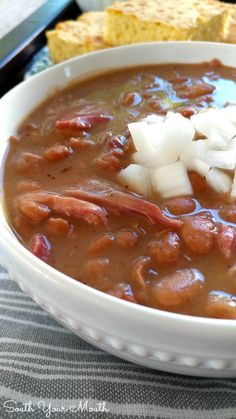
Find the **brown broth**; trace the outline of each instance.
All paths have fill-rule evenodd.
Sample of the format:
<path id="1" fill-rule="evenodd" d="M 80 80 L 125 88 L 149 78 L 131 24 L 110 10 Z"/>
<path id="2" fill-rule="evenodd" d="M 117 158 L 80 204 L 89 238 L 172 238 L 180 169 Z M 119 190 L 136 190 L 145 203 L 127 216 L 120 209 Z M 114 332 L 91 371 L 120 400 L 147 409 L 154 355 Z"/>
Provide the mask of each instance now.
<path id="1" fill-rule="evenodd" d="M 195 65 L 179 65 L 171 64 L 130 68 L 107 73 L 73 85 L 55 94 L 43 103 L 27 117 L 16 133 L 18 141 L 11 141 L 5 166 L 4 181 L 4 188 L 7 213 L 12 227 L 20 241 L 25 247 L 32 250 L 32 238 L 37 233 L 44 234 L 51 246 L 48 263 L 60 271 L 82 282 L 100 290 L 125 299 L 135 299 L 138 303 L 180 313 L 202 316 L 211 316 L 207 308 L 207 299 L 210 292 L 220 291 L 236 295 L 236 275 L 229 275 L 229 267 L 236 263 L 235 251 L 229 259 L 225 258 L 217 245 L 217 231 L 214 232 L 214 243 L 211 250 L 206 254 L 200 254 L 193 251 L 187 246 L 179 232 L 181 253 L 177 260 L 168 266 L 159 266 L 150 255 L 149 244 L 159 232 L 166 229 L 161 225 L 153 225 L 143 218 L 130 214 L 116 214 L 108 211 L 108 226 L 90 225 L 83 220 L 74 217 L 59 214 L 54 211 L 41 222 L 35 223 L 21 213 L 17 204 L 18 197 L 27 190 L 28 185 L 22 185 L 22 181 L 36 182 L 40 191 L 62 194 L 63 188 L 73 186 L 91 177 L 105 180 L 116 183 L 117 170 L 112 166 L 99 166 L 95 159 L 108 151 L 105 144 L 108 132 L 115 136 L 122 135 L 127 137 L 127 123 L 138 120 L 151 113 L 163 113 L 172 110 L 180 112 L 189 107 L 198 111 L 208 107 L 222 107 L 229 101 L 236 98 L 236 70 L 222 66 L 217 61 Z M 152 296 L 152 287 L 163 279 L 181 269 L 197 269 L 205 278 L 204 284 L 193 298 L 189 298 L 181 304 L 175 305 L 158 303 Z M 110 121 L 87 130 L 85 134 L 55 128 L 55 122 L 77 112 L 83 113 L 96 113 L 109 114 L 114 118 Z M 208 189 L 195 193 L 194 198 L 198 204 L 194 213 L 209 212 L 216 227 L 219 221 L 227 225 L 220 217 L 218 211 L 221 205 L 227 202 L 228 197 L 220 196 Z M 144 267 L 145 291 L 136 290 L 132 277 L 132 268 L 135 260 L 143 255 L 150 258 L 148 265 Z M 216 88 L 213 92 L 198 97 L 182 98 L 189 87 L 201 83 L 210 84 Z M 47 160 L 44 156 L 45 150 L 57 144 L 67 147 L 69 155 L 59 160 Z M 96 253 L 89 251 L 92 241 L 105 233 L 110 233 L 111 237 L 109 244 Z M 57 234 L 48 228 L 48 217 L 59 218 L 68 221 L 67 226 L 63 224 L 65 231 Z M 77 148 L 70 143 L 72 137 L 91 141 L 95 144 Z M 130 164 L 130 156 L 133 151 L 132 146 L 118 160 L 122 168 Z M 21 158 L 24 153 L 31 153 L 40 158 L 33 163 L 22 164 Z M 166 201 L 154 195 L 151 201 L 159 205 L 167 214 Z M 120 241 L 116 238 L 123 229 L 131 230 L 131 238 L 121 234 Z M 101 258 L 100 263 L 87 267 L 90 260 Z M 187 214 L 172 216 L 183 220 Z M 228 223 L 235 228 L 235 220 Z M 139 238 L 133 245 L 132 239 L 136 240 L 135 235 Z M 127 93 L 136 94 L 127 98 Z"/>

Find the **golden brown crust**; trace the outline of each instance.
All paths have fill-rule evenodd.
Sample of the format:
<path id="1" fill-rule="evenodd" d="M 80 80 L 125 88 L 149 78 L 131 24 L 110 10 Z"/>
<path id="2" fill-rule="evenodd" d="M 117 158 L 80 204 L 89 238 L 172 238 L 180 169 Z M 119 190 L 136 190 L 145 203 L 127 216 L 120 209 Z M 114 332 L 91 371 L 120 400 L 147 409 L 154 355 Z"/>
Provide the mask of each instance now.
<path id="1" fill-rule="evenodd" d="M 57 24 L 54 30 L 49 31 L 46 33 L 50 55 L 54 64 L 82 54 L 96 50 L 97 50 L 109 47 L 105 42 L 103 36 L 104 29 L 105 15 L 103 12 L 91 12 L 83 14 L 75 21 L 66 21 Z"/>
<path id="2" fill-rule="evenodd" d="M 226 10 L 217 0 L 137 0 L 128 0 L 124 2 L 116 2 L 105 10 L 107 15 L 105 34 L 104 35 L 106 42 L 112 45 L 118 45 L 145 41 L 182 40 L 220 40 Z"/>

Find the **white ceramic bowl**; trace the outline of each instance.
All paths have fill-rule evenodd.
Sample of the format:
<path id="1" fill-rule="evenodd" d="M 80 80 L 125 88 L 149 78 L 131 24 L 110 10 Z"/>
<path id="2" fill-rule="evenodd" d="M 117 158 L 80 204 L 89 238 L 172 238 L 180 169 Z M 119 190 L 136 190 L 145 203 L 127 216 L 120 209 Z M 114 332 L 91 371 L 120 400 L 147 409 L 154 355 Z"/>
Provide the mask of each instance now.
<path id="1" fill-rule="evenodd" d="M 77 3 L 82 11 L 99 11 L 103 10 L 107 7 L 111 5 L 116 0 L 76 0 Z M 123 0 L 118 0 L 121 1 L 125 1 Z"/>
<path id="2" fill-rule="evenodd" d="M 4 213 L 3 194 L 0 203 L 0 249 L 1 261 L 25 292 L 32 296 L 35 301 L 57 319 L 81 337 L 97 346 L 122 358 L 150 367 L 171 372 L 204 376 L 236 376 L 236 321 L 201 318 L 175 314 L 140 306 L 114 298 L 80 283 L 66 276 L 39 260 L 23 247 L 12 233 Z M 99 72 L 109 69 L 142 64 L 175 63 L 194 63 L 219 58 L 224 64 L 236 67 L 236 46 L 219 44 L 181 42 L 177 43 L 155 43 L 120 47 L 89 54 L 58 65 L 20 84 L 0 100 L 0 144 L 1 190 L 4 159 L 7 148 L 7 138 L 29 112 L 57 88 L 65 86 L 68 82 L 77 78 L 84 78 L 95 71 Z"/>

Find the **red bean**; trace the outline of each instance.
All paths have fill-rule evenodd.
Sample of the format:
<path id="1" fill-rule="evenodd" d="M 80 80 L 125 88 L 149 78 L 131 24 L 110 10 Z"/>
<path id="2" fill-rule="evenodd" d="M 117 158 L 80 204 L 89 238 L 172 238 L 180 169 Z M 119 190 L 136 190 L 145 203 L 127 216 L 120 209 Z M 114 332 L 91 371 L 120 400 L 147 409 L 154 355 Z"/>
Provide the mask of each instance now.
<path id="1" fill-rule="evenodd" d="M 211 94 L 215 89 L 215 86 L 205 83 L 199 83 L 199 84 L 188 86 L 186 86 L 184 90 L 177 93 L 179 97 L 183 98 L 192 99 L 202 96 Z"/>
<path id="2" fill-rule="evenodd" d="M 184 242 L 187 247 L 192 251 L 199 254 L 207 254 L 212 250 L 214 242 L 215 232 L 215 225 L 213 221 L 209 217 L 199 214 L 200 215 L 190 216 L 183 219 L 183 224 L 181 228 L 181 235 Z"/>
<path id="3" fill-rule="evenodd" d="M 180 242 L 177 233 L 173 232 L 163 231 L 159 236 L 159 238 L 151 241 L 148 245 L 148 250 L 151 256 L 158 265 L 159 266 L 172 264 L 176 262 L 180 254 Z"/>
<path id="4" fill-rule="evenodd" d="M 21 180 L 23 181 L 19 181 L 16 187 L 17 192 L 20 193 L 30 192 L 32 191 L 41 189 L 41 187 L 38 182 L 30 180 Z"/>
<path id="5" fill-rule="evenodd" d="M 50 217 L 47 223 L 47 230 L 51 233 L 55 234 L 56 235 L 66 235 L 69 231 L 70 227 L 68 221 L 61 218 L 58 218 Z"/>
<path id="6" fill-rule="evenodd" d="M 122 166 L 120 161 L 118 157 L 116 157 L 112 151 L 110 152 L 106 152 L 100 155 L 95 161 L 96 167 L 101 170 L 106 171 L 113 173 L 114 172 L 115 173 L 121 170 Z"/>
<path id="7" fill-rule="evenodd" d="M 26 200 L 21 199 L 19 202 L 19 209 L 21 213 L 32 221 L 33 223 L 38 224 L 46 218 L 50 214 L 50 210 L 47 206 L 34 201 Z"/>
<path id="8" fill-rule="evenodd" d="M 91 140 L 87 138 L 74 138 L 72 137 L 69 141 L 69 145 L 74 149 L 81 150 L 90 148 L 94 147 L 95 143 Z"/>
<path id="9" fill-rule="evenodd" d="M 225 319 L 236 319 L 236 296 L 234 295 L 219 291 L 214 291 L 216 292 L 211 292 L 208 296 L 206 310 L 208 316 L 216 318 Z"/>
<path id="10" fill-rule="evenodd" d="M 195 269 L 185 269 L 181 270 L 178 270 L 174 273 L 165 277 L 159 282 L 154 286 L 151 287 L 151 297 L 153 304 L 159 306 L 173 307 L 188 303 L 192 301 L 198 294 L 203 287 L 204 279 L 203 275 Z"/>
<path id="11" fill-rule="evenodd" d="M 236 223 L 236 203 L 233 203 L 229 204 L 223 204 L 219 210 L 219 214 L 222 219 L 229 222 Z"/>
<path id="12" fill-rule="evenodd" d="M 186 106 L 182 108 L 177 111 L 182 114 L 184 117 L 189 118 L 196 113 L 196 111 L 194 107 L 188 106 Z"/>
<path id="13" fill-rule="evenodd" d="M 44 151 L 44 155 L 43 153 L 45 159 L 51 161 L 56 161 L 61 160 L 67 157 L 71 154 L 72 150 L 66 146 L 62 145 L 55 145 L 51 147 L 50 147 Z"/>
<path id="14" fill-rule="evenodd" d="M 28 152 L 25 152 L 18 156 L 15 162 L 15 168 L 20 172 L 26 172 L 31 169 L 36 169 L 42 161 L 42 157 L 36 154 Z"/>
<path id="15" fill-rule="evenodd" d="M 96 254 L 101 252 L 111 246 L 114 240 L 114 235 L 111 233 L 105 233 L 95 238 L 90 244 L 88 249 L 90 253 L 92 253 Z"/>
<path id="16" fill-rule="evenodd" d="M 190 198 L 178 197 L 180 198 L 174 198 L 167 201 L 166 205 L 168 209 L 172 214 L 177 215 L 187 214 L 193 212 L 196 208 L 196 204 L 194 200 Z"/>
<path id="17" fill-rule="evenodd" d="M 135 232 L 131 230 L 125 229 L 121 230 L 116 234 L 116 242 L 118 246 L 124 249 L 132 248 L 133 247 L 138 243 L 139 239 L 138 234 Z"/>
<path id="18" fill-rule="evenodd" d="M 136 106 L 140 104 L 142 100 L 142 97 L 136 92 L 131 92 L 124 95 L 121 100 L 121 105 L 126 106 L 124 107 Z"/>

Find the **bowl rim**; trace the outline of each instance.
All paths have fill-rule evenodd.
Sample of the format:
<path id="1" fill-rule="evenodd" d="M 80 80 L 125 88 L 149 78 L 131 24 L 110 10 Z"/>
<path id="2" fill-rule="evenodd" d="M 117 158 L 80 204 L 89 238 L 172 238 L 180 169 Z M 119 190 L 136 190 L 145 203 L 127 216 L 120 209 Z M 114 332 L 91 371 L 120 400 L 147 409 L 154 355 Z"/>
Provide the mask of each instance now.
<path id="1" fill-rule="evenodd" d="M 72 286 L 77 289 L 80 293 L 89 294 L 100 300 L 101 303 L 111 303 L 117 307 L 126 307 L 132 314 L 139 313 L 160 320 L 169 320 L 178 326 L 183 327 L 190 324 L 200 328 L 208 329 L 209 334 L 214 334 L 217 328 L 218 333 L 236 328 L 236 320 L 228 319 L 220 319 L 180 314 L 129 302 L 98 290 L 80 282 L 54 268 L 33 255 L 28 249 L 23 246 L 14 234 L 13 230 L 8 222 L 7 215 L 1 210 L 0 215 L 1 236 L 0 234 L 0 247 L 2 246 L 1 242 L 6 241 L 4 246 L 8 246 L 8 252 L 13 253 L 16 258 L 20 258 L 26 262 L 32 271 L 41 270 L 48 278 L 65 285 Z M 71 63 L 79 62 L 86 56 L 101 56 L 117 49 L 122 50 L 136 47 L 137 49 L 152 45 L 157 45 L 182 46 L 189 45 L 190 41 L 166 41 L 164 42 L 150 42 L 114 47 L 99 51 L 95 51 L 85 55 L 76 57 L 55 65 L 42 72 L 24 80 L 4 95 L 0 100 L 0 107 L 4 106 L 5 102 L 20 89 L 22 85 L 28 85 L 42 79 L 46 78 L 48 74 L 53 73 Z M 220 43 L 206 42 L 190 42 L 194 46 L 199 45 L 204 48 L 208 48 L 214 45 L 221 49 L 226 48 L 236 52 L 236 45 Z M 109 71 L 109 68 L 97 72 L 95 71 L 85 76 L 81 76 L 81 80 L 100 74 L 104 71 Z M 71 81 L 62 85 L 61 89 L 64 90 L 68 84 L 73 83 L 77 78 Z M 48 94 L 44 99 L 53 95 L 53 91 L 48 90 Z M 4 189 L 1 200 L 1 204 L 4 208 Z M 4 168 L 4 159 L 1 166 Z M 78 80 L 80 79 L 78 74 Z"/>

